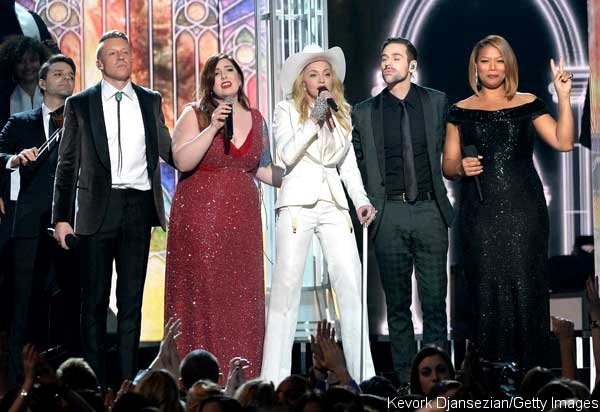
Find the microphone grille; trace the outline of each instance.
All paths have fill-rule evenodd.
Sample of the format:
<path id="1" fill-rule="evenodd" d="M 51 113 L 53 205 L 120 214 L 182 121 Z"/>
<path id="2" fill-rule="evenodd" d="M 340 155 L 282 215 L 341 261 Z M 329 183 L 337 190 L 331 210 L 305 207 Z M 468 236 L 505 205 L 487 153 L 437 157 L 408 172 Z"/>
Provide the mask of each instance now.
<path id="1" fill-rule="evenodd" d="M 230 96 L 226 96 L 228 97 L 225 97 L 224 102 L 228 104 L 232 104 L 234 103 L 234 99 Z"/>

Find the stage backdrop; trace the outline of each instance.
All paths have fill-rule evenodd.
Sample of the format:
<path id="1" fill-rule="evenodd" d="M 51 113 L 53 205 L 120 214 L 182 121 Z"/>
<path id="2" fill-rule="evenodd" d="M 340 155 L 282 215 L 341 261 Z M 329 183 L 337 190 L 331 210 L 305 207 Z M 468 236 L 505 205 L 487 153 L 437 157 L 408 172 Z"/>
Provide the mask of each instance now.
<path id="1" fill-rule="evenodd" d="M 17 0 L 25 7 L 38 13 L 45 21 L 63 53 L 73 58 L 77 66 L 76 90 L 82 90 L 100 81 L 100 74 L 95 65 L 95 49 L 103 32 L 114 29 L 127 33 L 130 39 L 134 55 L 133 82 L 159 91 L 163 98 L 163 108 L 168 126 L 172 127 L 184 104 L 196 100 L 200 72 L 206 59 L 219 52 L 231 53 L 243 69 L 246 83 L 246 92 L 255 108 L 257 95 L 256 84 L 254 20 L 254 0 Z M 164 273 L 166 249 L 166 233 L 159 228 L 153 231 L 148 271 L 144 295 L 142 330 L 141 341 L 156 341 L 162 338 L 164 286 Z M 163 191 L 167 213 L 169 213 L 177 175 L 174 170 L 162 163 Z M 114 296 L 111 300 L 111 308 L 116 312 Z"/>

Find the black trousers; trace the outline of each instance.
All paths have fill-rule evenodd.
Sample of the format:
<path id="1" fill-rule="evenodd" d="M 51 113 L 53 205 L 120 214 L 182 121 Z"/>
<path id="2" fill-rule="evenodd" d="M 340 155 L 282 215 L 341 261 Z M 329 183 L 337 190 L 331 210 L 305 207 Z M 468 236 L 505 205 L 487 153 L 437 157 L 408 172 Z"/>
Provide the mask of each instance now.
<path id="1" fill-rule="evenodd" d="M 107 337 L 106 325 L 114 261 L 117 274 L 116 292 L 118 313 L 117 320 L 118 363 L 120 379 L 132 379 L 137 371 L 137 355 L 141 326 L 141 309 L 148 258 L 151 232 L 151 219 L 155 210 L 152 191 L 141 191 L 130 189 L 117 190 L 113 188 L 105 217 L 99 232 L 90 236 L 81 236 L 82 281 L 82 311 L 81 315 L 82 345 L 84 357 L 95 371 L 101 384 L 107 384 L 106 363 Z"/>
<path id="2" fill-rule="evenodd" d="M 447 321 L 446 310 L 447 276 L 446 268 L 448 244 L 448 231 L 435 200 L 425 200 L 412 203 L 404 203 L 400 201 L 387 201 L 375 239 L 375 252 L 379 267 L 382 283 L 386 298 L 388 326 L 395 372 L 400 383 L 410 383 L 410 370 L 412 359 L 416 352 L 416 345 L 410 307 L 412 302 L 412 275 L 414 267 L 423 317 L 423 344 L 433 343 L 445 347 L 447 340 Z"/>
<path id="3" fill-rule="evenodd" d="M 6 211 L 6 215 L 0 215 L 0 307 L 0 334 L 9 330 L 10 316 L 12 304 L 12 299 L 10 295 L 12 278 L 12 260 L 11 233 L 13 225 L 15 208 L 16 202 L 9 200 L 10 192 L 5 190 L 5 193 L 0 193 L 0 196 L 3 196 Z"/>
<path id="4" fill-rule="evenodd" d="M 79 263 L 76 251 L 65 251 L 58 246 L 55 240 L 45 233 L 47 224 L 43 224 L 39 236 L 28 238 L 17 237 L 12 239 L 12 247 L 13 275 L 11 279 L 12 302 L 9 336 L 9 385 L 18 385 L 23 379 L 22 350 L 25 343 L 34 343 L 39 351 L 58 345 L 62 346 L 60 353 L 66 357 L 79 355 L 79 318 L 80 308 Z"/>

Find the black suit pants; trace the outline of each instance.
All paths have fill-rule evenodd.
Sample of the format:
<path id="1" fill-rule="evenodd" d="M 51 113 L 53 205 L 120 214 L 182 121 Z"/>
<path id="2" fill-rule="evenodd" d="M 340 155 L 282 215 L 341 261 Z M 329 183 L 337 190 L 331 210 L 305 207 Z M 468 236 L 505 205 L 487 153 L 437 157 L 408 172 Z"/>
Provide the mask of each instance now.
<path id="1" fill-rule="evenodd" d="M 388 326 L 395 372 L 400 383 L 409 383 L 411 362 L 416 350 L 416 345 L 410 307 L 412 302 L 412 276 L 414 268 L 423 317 L 423 344 L 433 343 L 445 347 L 447 339 L 446 293 L 447 289 L 447 276 L 446 267 L 448 244 L 448 230 L 435 200 L 426 200 L 413 203 L 405 203 L 398 201 L 387 201 L 381 219 L 380 226 L 375 238 L 375 252 L 379 266 L 382 283 L 386 298 Z"/>
<path id="2" fill-rule="evenodd" d="M 34 343 L 39 351 L 58 345 L 62 345 L 64 356 L 76 356 L 79 350 L 79 303 L 80 293 L 77 255 L 73 251 L 69 252 L 60 248 L 52 237 L 45 233 L 45 228 L 40 228 L 40 236 L 28 238 L 17 237 L 12 240 L 12 259 L 13 263 L 11 320 L 9 334 L 9 384 L 16 385 L 23 379 L 22 350 L 25 343 Z"/>
<path id="3" fill-rule="evenodd" d="M 130 189 L 113 189 L 102 225 L 96 234 L 89 236 L 81 236 L 82 280 L 82 345 L 84 356 L 96 373 L 101 384 L 107 384 L 106 363 L 107 337 L 106 324 L 114 260 L 117 274 L 116 294 L 117 302 L 117 332 L 119 379 L 132 379 L 137 371 L 137 353 L 141 328 L 141 306 L 148 259 L 151 230 L 151 221 L 154 211 L 154 203 L 151 191 L 141 191 Z"/>

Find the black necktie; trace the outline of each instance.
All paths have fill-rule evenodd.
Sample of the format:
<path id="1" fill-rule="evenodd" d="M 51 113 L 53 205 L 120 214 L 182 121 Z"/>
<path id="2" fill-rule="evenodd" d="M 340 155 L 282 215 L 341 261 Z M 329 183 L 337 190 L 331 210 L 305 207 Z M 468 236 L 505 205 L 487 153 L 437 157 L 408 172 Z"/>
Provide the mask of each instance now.
<path id="1" fill-rule="evenodd" d="M 401 110 L 401 124 L 402 144 L 403 166 L 405 190 L 406 196 L 408 201 L 412 202 L 416 200 L 418 192 L 415 166 L 414 161 L 414 157 L 410 127 L 410 121 L 405 101 L 401 101 L 400 104 Z"/>
<path id="2" fill-rule="evenodd" d="M 122 155 L 121 138 L 120 115 L 120 106 L 123 95 L 123 92 L 119 91 L 115 93 L 115 98 L 117 102 L 117 116 L 118 148 L 118 172 L 119 176 L 122 168 Z"/>

